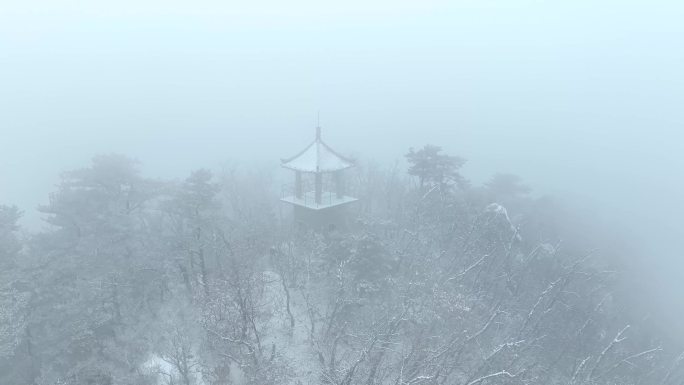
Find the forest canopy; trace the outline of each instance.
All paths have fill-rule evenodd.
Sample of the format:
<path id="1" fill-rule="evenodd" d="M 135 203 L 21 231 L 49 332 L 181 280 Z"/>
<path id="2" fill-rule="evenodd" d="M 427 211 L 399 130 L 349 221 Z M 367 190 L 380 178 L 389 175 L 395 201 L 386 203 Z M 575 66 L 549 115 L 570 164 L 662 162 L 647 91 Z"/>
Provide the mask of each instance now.
<path id="1" fill-rule="evenodd" d="M 0 383 L 48 385 L 114 384 L 169 385 L 287 384 L 382 385 L 454 384 L 471 385 L 538 384 L 681 384 L 684 380 L 683 349 L 650 324 L 647 317 L 630 312 L 630 297 L 615 284 L 620 271 L 595 246 L 564 232 L 564 213 L 550 197 L 533 197 L 530 187 L 514 174 L 497 174 L 481 187 L 468 182 L 460 171 L 466 159 L 444 153 L 439 146 L 429 145 L 406 153 L 407 170 L 361 163 L 347 174 L 348 188 L 360 200 L 347 208 L 347 228 L 320 232 L 295 225 L 291 214 L 279 203 L 274 173 L 249 167 L 233 168 L 217 173 L 200 168 L 178 182 L 142 176 L 137 162 L 122 155 L 100 155 L 83 168 L 67 171 L 40 210 L 47 225 L 42 232 L 29 232 L 18 227 L 22 211 L 11 205 L 0 206 Z"/>

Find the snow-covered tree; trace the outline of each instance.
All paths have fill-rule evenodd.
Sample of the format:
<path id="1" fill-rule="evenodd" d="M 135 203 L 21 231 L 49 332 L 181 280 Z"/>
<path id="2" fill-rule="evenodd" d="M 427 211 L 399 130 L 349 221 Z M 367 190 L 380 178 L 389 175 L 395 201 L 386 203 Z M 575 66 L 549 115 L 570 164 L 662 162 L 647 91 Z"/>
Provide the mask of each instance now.
<path id="1" fill-rule="evenodd" d="M 465 159 L 455 156 L 448 155 L 442 153 L 442 148 L 434 145 L 426 145 L 418 150 L 410 149 L 406 156 L 409 166 L 408 174 L 418 177 L 420 187 L 422 188 L 427 185 L 435 185 L 444 186 L 450 184 L 465 185 L 465 179 L 460 175 L 459 170 L 465 163 Z"/>
<path id="2" fill-rule="evenodd" d="M 47 204 L 40 208 L 51 227 L 40 233 L 19 237 L 17 223 L 20 213 L 15 207 L 0 206 L 0 383 L 48 385 L 123 384 L 160 385 L 221 385 L 322 383 L 340 385 L 458 384 L 467 385 L 588 384 L 592 385 L 681 384 L 684 377 L 684 359 L 676 342 L 667 340 L 647 321 L 623 310 L 630 301 L 616 287 L 617 273 L 610 262 L 569 233 L 566 215 L 550 199 L 531 199 L 518 178 L 500 174 L 483 187 L 468 187 L 458 172 L 463 160 L 443 154 L 436 145 L 409 152 L 409 176 L 402 176 L 394 169 L 363 167 L 352 181 L 367 201 L 356 211 L 351 230 L 331 233 L 290 232 L 278 223 L 270 173 L 228 170 L 215 179 L 210 170 L 198 170 L 181 182 L 157 182 L 141 176 L 134 161 L 118 155 L 97 156 L 90 166 L 66 173 Z M 419 179 L 418 189 L 409 182 L 413 175 Z"/>

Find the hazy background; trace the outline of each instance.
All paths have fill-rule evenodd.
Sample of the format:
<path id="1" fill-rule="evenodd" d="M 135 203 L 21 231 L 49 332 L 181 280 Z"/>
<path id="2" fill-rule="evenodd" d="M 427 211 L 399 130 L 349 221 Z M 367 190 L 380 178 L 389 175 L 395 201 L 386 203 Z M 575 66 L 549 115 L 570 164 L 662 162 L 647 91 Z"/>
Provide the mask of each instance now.
<path id="1" fill-rule="evenodd" d="M 684 5 L 677 1 L 486 1 L 376 1 L 348 0 L 343 2 L 255 0 L 241 1 L 120 0 L 116 1 L 0 0 L 0 203 L 19 205 L 26 213 L 23 224 L 36 230 L 42 226 L 34 207 L 46 201 L 62 170 L 85 166 L 94 154 L 116 152 L 140 159 L 145 175 L 180 178 L 196 167 L 217 167 L 227 161 L 277 165 L 278 159 L 296 152 L 311 139 L 319 110 L 326 140 L 345 153 L 389 163 L 401 158 L 408 147 L 432 142 L 469 160 L 463 173 L 477 185 L 499 171 L 519 174 L 540 194 L 550 193 L 570 201 L 586 217 L 593 218 L 635 268 L 634 276 L 655 308 L 668 316 L 674 329 L 684 317 L 683 180 L 684 77 Z"/>

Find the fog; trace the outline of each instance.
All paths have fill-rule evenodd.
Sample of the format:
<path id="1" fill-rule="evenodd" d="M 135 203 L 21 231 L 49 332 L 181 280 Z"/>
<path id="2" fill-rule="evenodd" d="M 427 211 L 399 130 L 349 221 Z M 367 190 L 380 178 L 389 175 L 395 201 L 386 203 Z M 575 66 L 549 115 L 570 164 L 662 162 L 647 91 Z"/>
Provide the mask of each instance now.
<path id="1" fill-rule="evenodd" d="M 534 196 L 553 195 L 574 209 L 593 237 L 606 239 L 633 270 L 629 274 L 650 301 L 642 305 L 667 320 L 666 326 L 684 337 L 680 321 L 684 314 L 684 257 L 681 246 L 684 189 L 682 152 L 684 112 L 684 6 L 675 1 L 373 1 L 353 0 L 334 5 L 310 1 L 122 1 L 102 3 L 67 1 L 0 1 L 0 203 L 18 205 L 25 213 L 21 225 L 36 231 L 44 226 L 35 207 L 46 202 L 62 171 L 82 167 L 96 154 L 119 153 L 139 159 L 145 175 L 180 179 L 201 166 L 219 170 L 227 161 L 250 167 L 277 167 L 281 158 L 291 155 L 310 141 L 319 117 L 325 141 L 361 160 L 386 164 L 401 161 L 409 148 L 438 143 L 445 151 L 468 159 L 461 173 L 477 186 L 498 172 L 517 174 L 533 189 Z"/>

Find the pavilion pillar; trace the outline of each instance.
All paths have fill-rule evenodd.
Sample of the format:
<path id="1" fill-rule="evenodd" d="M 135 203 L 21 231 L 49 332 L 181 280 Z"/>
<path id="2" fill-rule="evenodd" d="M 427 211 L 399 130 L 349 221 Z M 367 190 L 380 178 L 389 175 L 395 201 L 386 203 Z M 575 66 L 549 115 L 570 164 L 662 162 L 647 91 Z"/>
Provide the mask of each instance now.
<path id="1" fill-rule="evenodd" d="M 344 196 L 345 191 L 344 190 L 344 182 L 341 170 L 334 173 L 335 177 L 336 195 L 337 199 L 342 199 Z"/>
<path id="2" fill-rule="evenodd" d="M 295 174 L 295 197 L 298 199 L 302 199 L 302 175 L 301 171 L 296 171 Z"/>
<path id="3" fill-rule="evenodd" d="M 322 173 L 316 171 L 315 176 L 315 200 L 316 204 L 321 204 L 322 200 Z"/>

